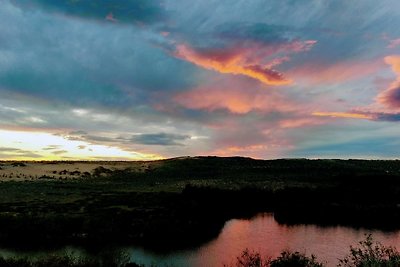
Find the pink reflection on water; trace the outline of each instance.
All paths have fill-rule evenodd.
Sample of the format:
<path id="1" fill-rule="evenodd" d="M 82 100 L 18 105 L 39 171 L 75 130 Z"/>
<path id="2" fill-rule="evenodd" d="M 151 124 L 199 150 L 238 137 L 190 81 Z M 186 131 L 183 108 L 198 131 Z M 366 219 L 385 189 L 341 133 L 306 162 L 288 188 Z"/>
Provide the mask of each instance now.
<path id="1" fill-rule="evenodd" d="M 317 255 L 319 260 L 327 262 L 327 266 L 336 266 L 339 258 L 343 258 L 348 253 L 350 245 L 356 245 L 359 241 L 364 239 L 366 233 L 372 233 L 375 240 L 379 241 L 386 245 L 391 245 L 400 248 L 400 236 L 398 231 L 387 233 L 380 231 L 374 231 L 363 229 L 355 229 L 347 227 L 321 227 L 313 225 L 301 225 L 291 226 L 279 225 L 270 214 L 263 214 L 251 220 L 232 220 L 227 222 L 219 237 L 215 240 L 200 248 L 189 256 L 186 263 L 190 262 L 190 266 L 221 266 L 224 264 L 232 264 L 245 248 L 259 252 L 264 256 L 277 257 L 283 250 L 288 249 L 294 251 L 304 252 L 309 255 L 313 254 Z"/>

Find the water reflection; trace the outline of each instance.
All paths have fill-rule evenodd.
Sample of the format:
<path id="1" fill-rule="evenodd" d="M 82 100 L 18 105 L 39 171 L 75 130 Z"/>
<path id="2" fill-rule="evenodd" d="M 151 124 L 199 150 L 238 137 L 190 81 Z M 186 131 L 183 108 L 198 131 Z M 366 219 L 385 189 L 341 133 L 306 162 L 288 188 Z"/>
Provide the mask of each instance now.
<path id="1" fill-rule="evenodd" d="M 156 254 L 137 247 L 119 248 L 128 254 L 133 262 L 146 265 L 184 267 L 192 266 L 197 267 L 210 267 L 233 263 L 245 248 L 259 252 L 264 256 L 277 257 L 284 249 L 318 255 L 319 261 L 325 261 L 328 267 L 337 265 L 338 258 L 342 258 L 348 253 L 350 245 L 356 245 L 358 241 L 363 240 L 366 233 L 372 233 L 374 238 L 385 245 L 395 246 L 400 249 L 400 231 L 390 232 L 375 231 L 338 226 L 334 227 L 322 227 L 314 225 L 302 225 L 290 226 L 278 224 L 272 214 L 262 214 L 250 220 L 242 220 L 236 219 L 228 221 L 218 237 L 214 240 L 194 250 L 180 251 L 164 255 Z M 17 256 L 35 258 L 46 255 L 47 251 L 33 252 L 18 252 L 0 249 L 0 255 L 8 257 Z M 79 256 L 88 256 L 82 250 L 66 246 L 63 250 L 52 251 L 53 254 L 63 254 L 67 253 Z"/>
<path id="2" fill-rule="evenodd" d="M 246 248 L 260 252 L 264 256 L 277 257 L 284 249 L 294 250 L 317 255 L 320 260 L 327 262 L 327 266 L 336 266 L 338 259 L 343 257 L 348 253 L 350 245 L 354 245 L 359 241 L 364 239 L 366 233 L 372 233 L 375 239 L 381 242 L 385 245 L 392 245 L 400 248 L 400 231 L 390 232 L 374 231 L 363 229 L 356 229 L 348 227 L 321 227 L 314 225 L 305 225 L 287 226 L 278 224 L 274 219 L 273 215 L 269 214 L 262 214 L 250 220 L 240 220 L 236 219 L 228 221 L 217 239 L 193 251 L 184 251 L 167 255 L 157 255 L 149 253 L 139 249 L 132 249 L 132 259 L 138 262 L 147 264 L 156 263 L 161 264 L 161 266 L 192 266 L 196 267 L 205 266 L 221 266 L 225 264 L 233 263 L 237 256 Z"/>

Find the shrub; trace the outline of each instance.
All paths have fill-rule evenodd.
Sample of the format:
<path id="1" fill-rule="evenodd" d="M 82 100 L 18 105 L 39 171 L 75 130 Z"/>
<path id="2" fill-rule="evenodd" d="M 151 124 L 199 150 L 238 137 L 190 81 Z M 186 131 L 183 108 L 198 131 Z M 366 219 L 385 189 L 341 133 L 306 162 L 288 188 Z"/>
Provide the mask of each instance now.
<path id="1" fill-rule="evenodd" d="M 316 257 L 317 256 L 312 255 L 309 257 L 304 254 L 297 252 L 295 252 L 283 251 L 279 257 L 275 259 L 270 262 L 270 267 L 323 267 L 322 263 L 317 262 Z"/>
<path id="2" fill-rule="evenodd" d="M 247 249 L 242 252 L 241 256 L 237 257 L 237 261 L 236 262 L 235 267 L 323 267 L 323 264 L 316 261 L 316 257 L 312 254 L 310 258 L 304 254 L 297 252 L 292 252 L 286 251 L 282 252 L 280 256 L 273 260 L 269 258 L 262 258 L 260 254 L 256 252 L 251 252 Z"/>
<path id="3" fill-rule="evenodd" d="M 242 252 L 241 256 L 237 257 L 236 267 L 269 267 L 269 265 L 270 259 L 263 259 L 259 253 L 255 252 L 251 252 L 247 249 Z"/>
<path id="4" fill-rule="evenodd" d="M 390 247 L 385 246 L 378 242 L 374 241 L 371 234 L 367 235 L 365 240 L 359 242 L 359 246 L 357 247 L 350 246 L 350 254 L 345 257 L 344 259 L 340 259 L 338 266 L 343 267 L 395 267 L 400 266 L 400 254 L 394 247 Z"/>

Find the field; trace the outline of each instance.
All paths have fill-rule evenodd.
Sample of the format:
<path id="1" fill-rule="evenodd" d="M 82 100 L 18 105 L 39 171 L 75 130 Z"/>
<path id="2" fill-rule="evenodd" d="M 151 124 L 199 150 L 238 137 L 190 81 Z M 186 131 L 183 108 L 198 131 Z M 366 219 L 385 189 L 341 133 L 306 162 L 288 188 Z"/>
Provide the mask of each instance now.
<path id="1" fill-rule="evenodd" d="M 262 211 L 274 212 L 276 220 L 284 224 L 315 223 L 324 225 L 341 224 L 386 229 L 398 228 L 400 221 L 400 161 L 330 160 L 308 160 L 304 159 L 278 160 L 256 160 L 248 158 L 186 157 L 159 161 L 141 162 L 14 162 L 8 161 L 0 162 L 0 246 L 22 249 L 29 248 L 76 245 L 95 250 L 115 245 L 139 245 L 155 250 L 164 250 L 197 246 L 216 237 L 226 220 L 236 217 L 250 217 Z"/>

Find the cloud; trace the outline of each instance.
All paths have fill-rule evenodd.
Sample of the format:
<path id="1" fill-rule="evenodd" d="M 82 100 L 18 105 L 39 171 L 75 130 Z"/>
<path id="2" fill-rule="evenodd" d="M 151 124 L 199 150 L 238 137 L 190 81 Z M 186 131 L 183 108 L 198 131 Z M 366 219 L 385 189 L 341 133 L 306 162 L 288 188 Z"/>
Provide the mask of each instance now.
<path id="1" fill-rule="evenodd" d="M 22 0 L 15 0 L 11 2 L 26 9 L 41 8 L 48 12 L 52 12 L 72 16 L 103 21 L 110 20 L 114 22 L 131 23 L 150 23 L 164 20 L 166 16 L 166 13 L 162 6 L 162 1 L 158 0 L 127 0 L 115 2 L 116 1 L 86 0 L 32 0 L 28 1 Z"/>
<path id="2" fill-rule="evenodd" d="M 196 1 L 172 0 L 83 1 L 51 0 L 1 0 L 0 16 L 7 26 L 0 28 L 0 128 L 5 129 L 54 133 L 63 133 L 63 137 L 78 141 L 67 147 L 78 154 L 94 156 L 89 150 L 99 145 L 167 157 L 175 156 L 217 153 L 248 155 L 259 157 L 292 156 L 291 151 L 312 140 L 321 140 L 325 144 L 332 143 L 339 136 L 359 137 L 360 133 L 375 137 L 377 128 L 382 128 L 396 137 L 399 129 L 391 121 L 398 121 L 398 115 L 392 106 L 385 105 L 386 110 L 359 111 L 353 107 L 369 103 L 376 94 L 375 79 L 387 79 L 382 60 L 388 51 L 386 40 L 381 40 L 382 32 L 398 38 L 398 0 L 389 0 L 390 4 L 381 4 L 371 0 L 359 2 L 343 1 L 271 1 L 267 6 L 264 0 L 212 0 Z M 49 152 L 66 148 L 43 150 L 47 143 L 33 149 L 54 158 L 63 158 L 69 154 L 53 155 Z M 313 116 L 312 111 L 341 111 L 347 114 L 328 114 Z M 17 145 L 3 139 L 0 145 L 6 147 Z M 360 132 L 352 131 L 352 125 L 365 126 Z M 384 80 L 382 88 L 387 88 L 390 81 Z M 361 119 L 344 119 L 345 115 Z M 343 154 L 349 153 L 345 147 L 341 147 Z M 319 128 L 330 129 L 321 134 Z M 86 145 L 85 149 L 79 149 L 78 145 Z M 346 99 L 342 103 L 335 99 Z"/>
<path id="3" fill-rule="evenodd" d="M 392 49 L 397 47 L 400 46 L 400 38 L 396 38 L 398 39 L 394 39 L 390 40 L 388 45 L 387 48 L 391 48 Z"/>
<path id="4" fill-rule="evenodd" d="M 158 133 L 145 133 L 130 135 L 127 134 L 119 135 L 112 134 L 111 136 L 105 136 L 90 134 L 84 131 L 74 131 L 66 134 L 62 134 L 63 137 L 69 140 L 79 141 L 83 141 L 88 142 L 94 144 L 109 144 L 118 145 L 122 147 L 125 147 L 131 144 L 147 145 L 174 146 L 181 146 L 183 141 L 188 140 L 192 137 L 189 135 L 170 133 L 166 133 L 162 132 Z M 82 149 L 86 148 L 86 146 L 80 146 L 77 148 Z"/>
<path id="5" fill-rule="evenodd" d="M 130 139 L 133 143 L 147 145 L 158 145 L 165 146 L 178 145 L 182 145 L 182 143 L 180 142 L 187 140 L 191 138 L 189 135 L 173 134 L 165 133 L 157 133 L 155 134 L 138 134 L 131 137 Z"/>
<path id="6" fill-rule="evenodd" d="M 364 79 L 368 75 L 372 75 L 380 70 L 383 64 L 381 58 L 377 59 L 372 59 L 358 61 L 356 60 L 346 60 L 338 62 L 315 62 L 311 61 L 303 63 L 292 70 L 288 71 L 288 74 L 300 81 L 305 81 L 309 85 L 317 85 L 338 84 L 357 79 Z"/>
<path id="7" fill-rule="evenodd" d="M 399 109 L 400 107 L 400 82 L 396 82 L 392 84 L 390 88 L 381 93 L 378 97 L 378 101 L 383 104 L 387 106 L 387 107 Z"/>
<path id="8" fill-rule="evenodd" d="M 16 148 L 6 147 L 0 147 L 0 158 L 6 159 L 21 158 L 39 158 L 42 156 L 31 151 Z"/>
<path id="9" fill-rule="evenodd" d="M 99 135 L 89 134 L 88 132 L 80 130 L 76 130 L 78 131 L 74 131 L 64 134 L 57 134 L 55 135 L 60 135 L 69 140 L 74 141 L 86 141 L 94 143 L 104 143 L 115 142 L 117 138 L 108 137 Z"/>
<path id="10" fill-rule="evenodd" d="M 386 64 L 391 65 L 393 72 L 396 73 L 397 77 L 395 81 L 391 84 L 389 88 L 384 91 L 377 96 L 377 101 L 382 104 L 389 108 L 391 108 L 400 109 L 400 56 L 388 56 L 384 58 Z"/>
<path id="11" fill-rule="evenodd" d="M 373 116 L 371 115 L 360 113 L 356 113 L 338 112 L 313 112 L 312 115 L 315 116 L 323 117 L 342 118 L 346 118 L 363 119 L 373 119 Z"/>
<path id="12" fill-rule="evenodd" d="M 286 26 L 280 25 L 273 25 L 259 22 L 255 23 L 244 22 L 240 23 L 234 22 L 229 22 L 220 25 L 216 27 L 215 34 L 217 36 L 220 38 L 235 42 L 239 41 L 246 42 L 250 41 L 263 43 L 266 44 L 280 44 L 287 41 L 287 37 L 289 34 L 293 35 L 297 34 L 295 29 Z"/>
<path id="13" fill-rule="evenodd" d="M 362 111 L 354 111 L 352 112 L 313 112 L 312 115 L 315 116 L 321 117 L 342 118 L 363 119 L 374 121 L 382 121 L 395 122 L 400 121 L 400 113 L 388 113 L 384 112 Z"/>
<path id="14" fill-rule="evenodd" d="M 58 150 L 50 152 L 55 155 L 59 155 L 68 153 L 68 151 L 66 150 Z"/>
<path id="15" fill-rule="evenodd" d="M 41 149 L 44 150 L 56 150 L 60 148 L 62 146 L 58 145 L 50 145 Z"/>
<path id="16" fill-rule="evenodd" d="M 79 130 L 75 130 L 77 131 L 72 131 L 67 134 L 71 135 L 85 135 L 89 134 L 85 131 Z"/>
<path id="17" fill-rule="evenodd" d="M 243 56 L 243 52 L 228 51 L 228 53 L 222 50 L 215 50 L 203 52 L 195 50 L 186 45 L 178 45 L 175 54 L 177 57 L 183 59 L 201 67 L 223 73 L 238 75 L 238 74 L 250 77 L 268 85 L 286 85 L 293 82 L 285 78 L 284 78 L 282 74 L 270 68 L 254 65 L 246 65 L 245 60 Z"/>
<path id="18" fill-rule="evenodd" d="M 226 80 L 199 87 L 191 90 L 176 94 L 173 98 L 173 101 L 182 106 L 189 109 L 196 109 L 210 111 L 227 110 L 234 114 L 245 114 L 253 111 L 264 112 L 278 111 L 282 112 L 287 111 L 287 112 L 295 110 L 295 104 L 290 100 L 270 91 L 266 91 L 256 86 L 251 87 L 251 83 L 233 81 L 229 80 Z M 252 91 L 248 89 L 252 87 Z"/>
<path id="19" fill-rule="evenodd" d="M 193 83 L 192 74 L 196 69 L 171 56 L 150 41 L 156 34 L 152 26 L 147 28 L 129 27 L 116 23 L 108 24 L 93 23 L 87 20 L 75 19 L 65 16 L 55 16 L 53 12 L 36 12 L 39 7 L 53 6 L 65 1 L 31 1 L 19 1 L 17 6 L 6 0 L 1 2 L 0 17 L 11 26 L 0 28 L 0 57 L 4 60 L 0 60 L 0 94 L 18 94 L 32 97 L 45 101 L 61 103 L 61 107 L 66 104 L 81 107 L 102 107 L 117 108 L 123 110 L 146 106 L 152 93 L 157 90 L 181 90 Z M 120 1 L 119 5 L 140 5 L 145 6 L 151 3 L 158 6 L 156 2 L 151 0 L 142 2 L 143 1 Z M 90 5 L 90 1 L 79 1 L 79 5 Z M 41 118 L 45 121 L 36 120 L 36 124 L 47 122 L 46 118 Z M 29 12 L 25 10 L 34 8 L 35 12 Z M 36 34 L 39 30 L 43 34 Z"/>
<path id="20" fill-rule="evenodd" d="M 318 158 L 346 158 L 383 159 L 385 158 L 390 159 L 397 159 L 400 145 L 398 138 L 395 137 L 380 136 L 376 137 L 370 137 L 356 138 L 348 140 L 333 139 L 330 143 L 319 144 L 308 147 L 296 149 L 291 152 L 292 156 Z"/>
<path id="21" fill-rule="evenodd" d="M 185 60 L 203 68 L 225 74 L 242 75 L 255 79 L 267 85 L 285 85 L 292 84 L 292 81 L 276 70 L 272 67 L 279 65 L 288 60 L 287 54 L 296 53 L 309 50 L 317 41 L 308 40 L 310 41 L 293 41 L 276 45 L 270 45 L 258 43 L 247 42 L 245 45 L 237 44 L 230 47 L 218 48 L 193 48 L 186 44 L 181 44 L 177 45 L 174 55 L 179 58 Z"/>

